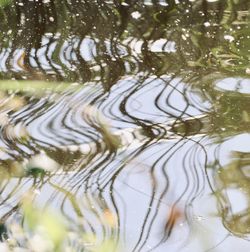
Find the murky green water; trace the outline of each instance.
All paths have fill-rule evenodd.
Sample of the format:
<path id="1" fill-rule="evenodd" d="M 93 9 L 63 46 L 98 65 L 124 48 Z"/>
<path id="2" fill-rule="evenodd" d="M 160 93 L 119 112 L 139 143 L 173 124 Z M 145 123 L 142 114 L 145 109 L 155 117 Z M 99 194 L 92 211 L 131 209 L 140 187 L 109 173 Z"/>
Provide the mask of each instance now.
<path id="1" fill-rule="evenodd" d="M 250 1 L 246 0 L 118 1 L 61 0 L 39 1 L 0 1 L 0 80 L 0 164 L 1 184 L 0 207 L 1 222 L 6 228 L 13 219 L 20 219 L 20 201 L 25 192 L 33 190 L 38 206 L 49 206 L 64 215 L 74 228 L 95 236 L 99 242 L 110 239 L 122 245 L 125 251 L 198 251 L 249 251 L 250 223 L 250 45 Z M 91 245 L 82 243 L 78 251 L 91 251 Z"/>

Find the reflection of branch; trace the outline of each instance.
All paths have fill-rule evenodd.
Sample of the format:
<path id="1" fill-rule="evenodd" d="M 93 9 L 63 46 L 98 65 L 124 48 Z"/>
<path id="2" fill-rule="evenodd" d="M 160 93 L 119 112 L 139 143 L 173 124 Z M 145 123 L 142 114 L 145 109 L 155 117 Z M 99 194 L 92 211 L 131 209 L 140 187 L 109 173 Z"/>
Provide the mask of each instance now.
<path id="1" fill-rule="evenodd" d="M 222 167 L 220 167 L 216 174 L 215 181 L 217 185 L 217 191 L 214 193 L 218 201 L 220 209 L 220 214 L 223 220 L 223 223 L 226 228 L 236 236 L 244 237 L 250 233 L 249 227 L 250 219 L 249 205 L 250 203 L 248 199 L 250 194 L 249 188 L 250 184 L 249 177 L 244 168 L 250 166 L 250 153 L 245 153 L 233 151 L 231 154 L 232 161 L 228 164 Z M 236 202 L 230 202 L 230 196 L 231 190 L 236 190 L 245 198 L 247 198 L 248 205 L 244 209 L 239 212 L 233 212 L 232 204 Z"/>

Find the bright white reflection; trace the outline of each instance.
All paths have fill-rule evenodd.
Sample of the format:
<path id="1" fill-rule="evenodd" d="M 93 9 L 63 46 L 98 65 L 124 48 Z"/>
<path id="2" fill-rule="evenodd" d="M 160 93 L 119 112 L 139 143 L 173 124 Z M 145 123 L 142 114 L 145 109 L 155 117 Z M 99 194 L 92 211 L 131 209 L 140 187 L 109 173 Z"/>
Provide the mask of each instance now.
<path id="1" fill-rule="evenodd" d="M 227 78 L 217 81 L 215 84 L 216 88 L 222 91 L 229 91 L 236 92 L 244 94 L 250 94 L 250 79 L 246 79 L 238 77 L 234 78 L 230 77 L 231 78 Z"/>

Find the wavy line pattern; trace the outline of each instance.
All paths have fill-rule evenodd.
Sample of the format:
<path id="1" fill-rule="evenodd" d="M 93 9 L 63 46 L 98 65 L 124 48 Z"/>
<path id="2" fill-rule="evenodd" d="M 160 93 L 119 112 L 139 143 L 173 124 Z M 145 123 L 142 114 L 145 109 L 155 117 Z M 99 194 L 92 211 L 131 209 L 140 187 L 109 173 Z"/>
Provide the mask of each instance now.
<path id="1" fill-rule="evenodd" d="M 126 251 L 186 251 L 190 243 L 196 248 L 195 241 L 188 242 L 196 224 L 196 213 L 202 213 L 200 200 L 212 192 L 219 206 L 219 211 L 225 228 L 219 235 L 220 240 L 230 232 L 240 237 L 249 234 L 247 227 L 242 231 L 231 223 L 237 219 L 241 224 L 248 214 L 246 209 L 236 215 L 231 210 L 233 203 L 228 195 L 234 184 L 243 181 L 248 184 L 247 174 L 248 156 L 242 149 L 229 149 L 227 153 L 235 154 L 233 163 L 222 162 L 218 153 L 227 141 L 249 131 L 249 106 L 247 86 L 249 82 L 246 65 L 249 59 L 243 51 L 237 50 L 237 42 L 244 44 L 249 32 L 243 32 L 249 22 L 249 2 L 243 0 L 238 3 L 224 4 L 220 1 L 213 3 L 206 1 L 119 1 L 26 1 L 18 0 L 9 6 L 1 7 L 0 12 L 2 19 L 0 41 L 0 166 L 3 179 L 0 185 L 0 210 L 1 222 L 5 224 L 19 216 L 19 204 L 23 194 L 31 189 L 36 193 L 36 202 L 43 207 L 51 206 L 58 210 L 70 221 L 72 229 L 80 228 L 84 232 L 95 235 L 100 242 L 110 238 L 120 244 L 126 244 Z M 39 160 L 47 160 L 53 171 L 38 177 L 23 171 L 30 165 L 44 165 Z M 45 81 L 57 86 L 61 82 L 71 83 L 62 91 L 54 91 L 47 88 L 37 91 L 39 84 Z M 21 86 L 31 82 L 30 92 L 20 88 L 3 88 L 5 79 L 19 80 Z M 232 62 L 237 59 L 242 62 L 232 70 Z M 228 170 L 240 179 L 236 181 L 228 175 Z M 235 44 L 227 45 L 233 37 Z M 240 178 L 238 167 L 244 171 Z"/>

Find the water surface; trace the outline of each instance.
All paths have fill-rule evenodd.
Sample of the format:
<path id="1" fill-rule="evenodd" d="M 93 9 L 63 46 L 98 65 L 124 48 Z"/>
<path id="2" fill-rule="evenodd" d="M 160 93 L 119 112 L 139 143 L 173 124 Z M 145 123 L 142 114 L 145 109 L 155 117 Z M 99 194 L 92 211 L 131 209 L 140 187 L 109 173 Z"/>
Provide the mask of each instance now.
<path id="1" fill-rule="evenodd" d="M 143 1 L 18 1 L 0 1 L 1 30 L 0 43 L 0 141 L 1 203 L 0 208 L 1 222 L 8 227 L 8 223 L 20 217 L 20 198 L 30 189 L 35 192 L 37 204 L 41 207 L 48 206 L 61 213 L 71 224 L 72 229 L 95 235 L 98 243 L 110 239 L 123 246 L 125 251 L 220 251 L 249 250 L 250 220 L 249 204 L 250 166 L 250 87 L 250 43 L 249 14 L 250 4 L 249 0 Z M 83 244 L 84 251 L 91 251 L 91 245 Z"/>

